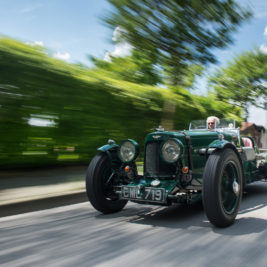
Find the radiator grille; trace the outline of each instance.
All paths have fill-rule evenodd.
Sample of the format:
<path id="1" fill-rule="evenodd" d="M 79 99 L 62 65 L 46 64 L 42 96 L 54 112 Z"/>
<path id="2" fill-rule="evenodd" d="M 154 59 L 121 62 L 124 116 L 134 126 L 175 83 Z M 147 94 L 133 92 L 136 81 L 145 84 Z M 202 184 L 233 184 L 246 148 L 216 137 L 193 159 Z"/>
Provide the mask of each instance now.
<path id="1" fill-rule="evenodd" d="M 145 168 L 147 174 L 152 175 L 157 175 L 159 170 L 158 171 L 159 161 L 159 144 L 157 143 L 148 143 L 146 147 Z"/>

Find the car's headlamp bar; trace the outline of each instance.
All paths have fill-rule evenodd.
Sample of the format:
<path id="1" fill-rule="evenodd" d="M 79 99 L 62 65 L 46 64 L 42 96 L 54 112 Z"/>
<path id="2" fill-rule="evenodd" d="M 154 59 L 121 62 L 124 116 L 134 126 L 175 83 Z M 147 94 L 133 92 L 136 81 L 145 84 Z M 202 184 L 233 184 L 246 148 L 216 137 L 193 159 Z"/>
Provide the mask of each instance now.
<path id="1" fill-rule="evenodd" d="M 137 142 L 131 139 L 127 139 L 127 140 L 122 141 L 119 148 L 118 153 L 118 155 L 122 162 L 127 163 L 131 162 L 136 159 L 139 153 L 139 146 Z"/>
<path id="2" fill-rule="evenodd" d="M 183 147 L 182 143 L 179 140 L 175 139 L 167 139 L 169 140 L 165 141 L 161 147 L 161 155 L 164 161 L 168 162 L 169 163 L 173 163 L 177 161 L 178 161 L 179 157 L 182 153 Z"/>

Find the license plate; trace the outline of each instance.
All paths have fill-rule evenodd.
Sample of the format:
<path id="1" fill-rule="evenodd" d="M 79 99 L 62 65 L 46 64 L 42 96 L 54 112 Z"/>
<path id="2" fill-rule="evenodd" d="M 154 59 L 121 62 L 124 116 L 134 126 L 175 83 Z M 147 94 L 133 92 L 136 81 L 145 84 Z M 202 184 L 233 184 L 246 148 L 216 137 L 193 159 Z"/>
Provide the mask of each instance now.
<path id="1" fill-rule="evenodd" d="M 141 189 L 137 188 L 139 187 L 131 186 L 122 186 L 122 190 L 121 197 L 124 199 L 136 200 L 140 200 L 152 202 L 165 202 L 165 189 L 163 188 L 159 188 L 145 187 Z"/>

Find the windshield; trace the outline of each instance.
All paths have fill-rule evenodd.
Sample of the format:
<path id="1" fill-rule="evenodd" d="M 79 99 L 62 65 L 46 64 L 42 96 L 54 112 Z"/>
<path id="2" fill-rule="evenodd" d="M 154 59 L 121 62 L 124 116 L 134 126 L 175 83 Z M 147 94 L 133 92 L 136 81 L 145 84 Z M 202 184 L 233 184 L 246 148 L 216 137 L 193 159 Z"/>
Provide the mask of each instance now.
<path id="1" fill-rule="evenodd" d="M 208 129 L 208 125 L 206 120 L 195 120 L 190 123 L 189 130 L 208 130 L 225 129 L 235 129 L 235 120 L 231 119 L 223 118 L 225 119 L 220 119 L 219 122 L 215 122 L 215 124 L 214 129 Z"/>

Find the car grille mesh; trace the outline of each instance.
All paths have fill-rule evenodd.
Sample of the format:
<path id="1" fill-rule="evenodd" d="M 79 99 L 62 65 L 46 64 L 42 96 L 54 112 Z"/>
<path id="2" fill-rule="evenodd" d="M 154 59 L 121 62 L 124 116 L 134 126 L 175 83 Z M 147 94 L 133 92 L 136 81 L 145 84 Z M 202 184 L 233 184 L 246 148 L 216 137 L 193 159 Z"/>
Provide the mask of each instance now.
<path id="1" fill-rule="evenodd" d="M 148 143 L 146 147 L 145 167 L 146 173 L 152 175 L 156 175 L 158 172 L 159 149 L 159 144 L 157 143 Z"/>
<path id="2" fill-rule="evenodd" d="M 152 143 L 147 143 L 146 147 L 145 164 L 145 171 L 146 175 L 151 176 L 165 177 L 169 177 L 175 175 L 175 171 L 176 169 L 174 164 L 171 164 L 167 163 L 161 159 L 160 154 L 160 142 L 150 142 Z"/>

